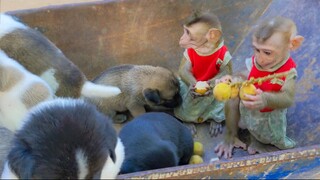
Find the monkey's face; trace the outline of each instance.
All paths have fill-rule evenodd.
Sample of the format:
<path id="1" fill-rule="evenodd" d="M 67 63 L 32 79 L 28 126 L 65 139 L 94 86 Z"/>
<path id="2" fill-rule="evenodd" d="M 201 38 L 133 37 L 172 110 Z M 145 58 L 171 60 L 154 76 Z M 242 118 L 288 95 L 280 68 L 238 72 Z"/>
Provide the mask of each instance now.
<path id="1" fill-rule="evenodd" d="M 263 70 L 267 70 L 270 69 L 282 61 L 289 57 L 289 50 L 290 50 L 289 46 L 289 42 L 284 38 L 284 34 L 280 32 L 275 32 L 270 38 L 263 42 L 259 41 L 254 37 L 253 36 L 253 40 L 252 44 L 254 49 L 254 53 L 256 62 Z"/>
<path id="2" fill-rule="evenodd" d="M 207 36 L 208 30 L 207 26 L 202 23 L 196 23 L 186 27 L 188 26 L 184 26 L 184 32 L 180 39 L 179 44 L 182 48 L 191 48 L 195 49 L 199 48 L 208 42 Z"/>

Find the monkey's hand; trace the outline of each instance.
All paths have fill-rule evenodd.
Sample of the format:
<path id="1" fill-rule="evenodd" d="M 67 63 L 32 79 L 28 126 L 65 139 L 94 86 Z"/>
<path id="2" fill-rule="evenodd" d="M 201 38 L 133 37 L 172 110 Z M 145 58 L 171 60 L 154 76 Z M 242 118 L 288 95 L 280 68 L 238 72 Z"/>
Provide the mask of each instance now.
<path id="1" fill-rule="evenodd" d="M 190 87 L 190 92 L 193 98 L 204 96 L 210 96 L 212 93 L 212 88 L 210 86 L 206 88 L 206 92 L 203 94 L 199 94 L 201 93 L 196 92 L 196 89 L 195 84 Z"/>
<path id="2" fill-rule="evenodd" d="M 266 106 L 266 102 L 264 102 L 264 101 L 261 94 L 263 93 L 263 91 L 259 89 L 256 90 L 256 95 L 251 95 L 245 94 L 244 96 L 249 99 L 248 101 L 242 100 L 243 103 L 246 108 L 251 109 L 261 109 L 265 107 Z"/>
<path id="3" fill-rule="evenodd" d="M 223 155 L 225 159 L 233 158 L 232 157 L 232 152 L 235 147 L 237 148 L 241 148 L 245 150 L 246 150 L 246 144 L 244 143 L 236 137 L 234 137 L 233 142 L 224 141 L 218 144 L 214 149 L 217 154 L 217 155 L 220 159 Z"/>

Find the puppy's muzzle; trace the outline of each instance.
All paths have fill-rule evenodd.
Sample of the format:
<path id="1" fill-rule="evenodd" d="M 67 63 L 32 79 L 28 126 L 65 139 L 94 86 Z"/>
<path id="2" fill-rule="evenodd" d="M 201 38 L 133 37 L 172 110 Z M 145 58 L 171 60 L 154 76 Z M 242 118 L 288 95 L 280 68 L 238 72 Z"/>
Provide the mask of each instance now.
<path id="1" fill-rule="evenodd" d="M 174 108 L 179 106 L 180 104 L 181 106 L 182 100 L 182 99 L 179 93 L 177 93 L 173 98 L 172 100 L 165 100 L 159 105 L 169 108 Z"/>

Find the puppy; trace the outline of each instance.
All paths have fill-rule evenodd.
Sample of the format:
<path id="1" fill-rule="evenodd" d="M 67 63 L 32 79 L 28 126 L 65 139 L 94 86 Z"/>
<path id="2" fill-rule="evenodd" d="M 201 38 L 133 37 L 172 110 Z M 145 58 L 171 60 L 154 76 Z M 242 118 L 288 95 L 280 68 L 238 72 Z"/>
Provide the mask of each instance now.
<path id="1" fill-rule="evenodd" d="M 45 81 L 31 73 L 13 59 L 9 58 L 4 52 L 0 50 L 0 126 L 3 126 L 12 131 L 16 131 L 21 126 L 23 117 L 27 112 L 30 108 L 36 105 L 41 102 L 52 99 L 54 95 L 51 89 Z"/>
<path id="2" fill-rule="evenodd" d="M 2 171 L 3 173 L 3 166 L 6 159 L 7 155 L 11 148 L 11 142 L 13 138 L 14 133 L 6 128 L 0 126 L 0 176 Z"/>
<path id="3" fill-rule="evenodd" d="M 88 100 L 97 105 L 100 110 L 111 117 L 117 123 L 121 123 L 127 120 L 127 116 L 120 113 L 129 110 L 130 114 L 135 117 L 146 112 L 145 106 L 157 107 L 174 108 L 181 104 L 181 97 L 179 93 L 179 83 L 174 73 L 167 69 L 162 67 L 156 67 L 148 65 L 120 65 L 108 69 L 99 76 L 93 80 L 94 83 L 99 84 L 116 86 L 120 88 L 121 92 L 119 95 L 108 98 L 91 98 Z"/>
<path id="4" fill-rule="evenodd" d="M 72 97 L 76 98 L 81 96 L 86 97 L 108 97 L 116 95 L 120 93 L 120 88 L 96 85 L 87 80 L 85 76 L 76 65 L 75 65 L 50 41 L 47 38 L 37 31 L 28 27 L 7 14 L 0 14 L 0 49 L 4 51 L 8 56 L 14 59 L 32 73 L 39 76 L 47 82 L 57 97 Z"/>
<path id="5" fill-rule="evenodd" d="M 25 118 L 23 127 L 15 135 L 13 142 L 13 146 L 8 155 L 2 175 L 2 179 L 16 178 L 27 179 L 31 178 L 44 179 L 81 179 L 104 178 L 115 178 L 119 171 L 124 158 L 124 150 L 121 142 L 117 137 L 116 131 L 112 125 L 111 120 L 98 111 L 95 106 L 82 100 L 66 99 L 58 99 L 42 103 L 31 109 Z"/>
<path id="6" fill-rule="evenodd" d="M 123 174 L 135 172 L 155 169 L 175 166 L 188 164 L 189 161 L 193 153 L 193 140 L 192 135 L 188 128 L 172 116 L 162 112 L 150 112 L 137 117 L 123 126 L 119 133 L 119 137 L 123 143 L 125 150 L 125 159 L 121 168 L 120 174 Z"/>

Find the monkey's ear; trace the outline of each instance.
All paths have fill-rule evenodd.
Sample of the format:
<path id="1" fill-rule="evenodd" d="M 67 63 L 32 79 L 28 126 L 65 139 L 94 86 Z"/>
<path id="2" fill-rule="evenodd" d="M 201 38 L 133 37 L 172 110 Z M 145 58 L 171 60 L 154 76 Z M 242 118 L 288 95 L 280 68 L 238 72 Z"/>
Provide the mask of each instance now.
<path id="1" fill-rule="evenodd" d="M 303 41 L 304 41 L 304 37 L 300 35 L 297 35 L 290 40 L 290 46 L 289 46 L 291 51 L 293 51 L 297 49 L 301 46 Z"/>
<path id="2" fill-rule="evenodd" d="M 160 99 L 160 95 L 158 90 L 154 90 L 149 88 L 145 89 L 144 88 L 143 93 L 144 97 L 148 100 L 156 104 L 159 104 L 161 100 Z"/>
<path id="3" fill-rule="evenodd" d="M 209 35 L 208 39 L 210 42 L 214 42 L 214 43 L 218 42 L 222 34 L 222 32 L 218 29 L 214 28 L 210 28 L 212 29 L 209 29 L 208 34 Z"/>

